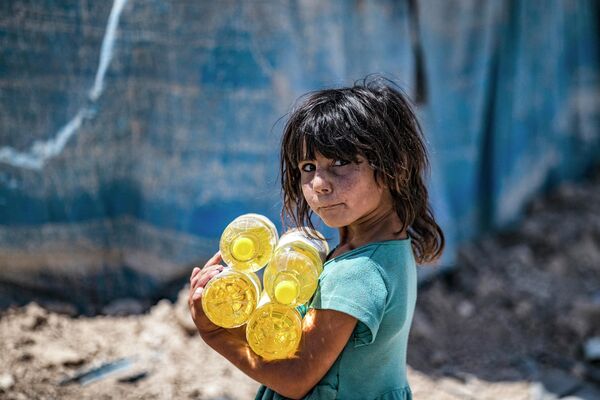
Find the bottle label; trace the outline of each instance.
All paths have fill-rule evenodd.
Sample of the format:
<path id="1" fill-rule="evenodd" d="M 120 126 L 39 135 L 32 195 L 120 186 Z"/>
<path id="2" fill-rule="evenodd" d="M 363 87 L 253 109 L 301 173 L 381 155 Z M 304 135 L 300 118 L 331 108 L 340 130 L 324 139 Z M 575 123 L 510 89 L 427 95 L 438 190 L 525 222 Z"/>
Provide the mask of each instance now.
<path id="1" fill-rule="evenodd" d="M 293 242 L 301 242 L 315 249 L 318 253 L 323 263 L 329 252 L 329 246 L 322 234 L 315 230 L 308 228 L 304 228 L 310 232 L 312 236 L 316 236 L 317 238 L 308 236 L 301 228 L 293 228 L 282 235 L 279 240 L 278 247 L 282 247 Z"/>

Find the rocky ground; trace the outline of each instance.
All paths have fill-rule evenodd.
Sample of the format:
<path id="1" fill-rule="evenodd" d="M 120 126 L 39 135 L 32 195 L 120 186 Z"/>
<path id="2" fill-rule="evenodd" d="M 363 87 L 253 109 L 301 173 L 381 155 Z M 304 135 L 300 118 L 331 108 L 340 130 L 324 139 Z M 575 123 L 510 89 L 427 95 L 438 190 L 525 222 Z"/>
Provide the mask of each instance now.
<path id="1" fill-rule="evenodd" d="M 487 237 L 461 248 L 457 269 L 421 286 L 409 347 L 409 378 L 416 399 L 527 399 L 534 400 L 569 399 L 600 400 L 600 176 L 586 183 L 563 185 L 550 195 L 533 202 L 526 218 L 512 231 Z M 113 315 L 90 317 L 73 316 L 73 309 L 66 304 L 30 305 L 3 311 L 0 316 L 0 399 L 251 399 L 258 386 L 208 347 L 194 334 L 182 291 L 177 302 L 162 300 L 145 313 L 130 315 L 117 315 L 136 308 L 135 303 L 121 303 L 106 311 Z"/>
<path id="2" fill-rule="evenodd" d="M 411 339 L 410 366 L 431 378 L 442 376 L 456 377 L 466 382 L 473 378 L 497 384 L 512 382 L 531 382 L 528 388 L 530 399 L 578 398 L 585 399 L 600 399 L 600 269 L 600 178 L 598 174 L 590 182 L 578 185 L 564 185 L 547 197 L 534 201 L 529 208 L 526 218 L 513 230 L 484 238 L 480 241 L 462 247 L 459 256 L 459 268 L 421 289 Z M 485 398 L 475 395 L 460 398 Z"/>

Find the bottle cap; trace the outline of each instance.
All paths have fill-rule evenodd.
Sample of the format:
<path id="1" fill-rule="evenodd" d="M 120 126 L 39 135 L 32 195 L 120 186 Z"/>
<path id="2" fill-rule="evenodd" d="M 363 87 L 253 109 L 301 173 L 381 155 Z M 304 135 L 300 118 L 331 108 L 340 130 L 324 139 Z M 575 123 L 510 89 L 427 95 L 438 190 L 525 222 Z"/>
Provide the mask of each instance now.
<path id="1" fill-rule="evenodd" d="M 231 251 L 232 255 L 239 261 L 247 261 L 251 259 L 255 254 L 255 246 L 253 241 L 249 238 L 243 236 L 238 238 L 233 241 Z"/>
<path id="2" fill-rule="evenodd" d="M 296 283 L 290 280 L 283 280 L 276 285 L 274 291 L 275 296 L 277 301 L 282 304 L 289 304 L 293 302 L 296 298 L 298 294 L 298 289 Z"/>

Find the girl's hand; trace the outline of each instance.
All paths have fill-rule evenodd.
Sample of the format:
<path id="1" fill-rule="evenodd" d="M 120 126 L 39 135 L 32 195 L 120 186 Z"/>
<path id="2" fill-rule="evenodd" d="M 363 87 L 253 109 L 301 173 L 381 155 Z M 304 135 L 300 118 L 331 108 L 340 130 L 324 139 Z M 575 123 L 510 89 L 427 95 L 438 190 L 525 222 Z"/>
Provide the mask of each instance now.
<path id="1" fill-rule="evenodd" d="M 188 301 L 191 316 L 201 336 L 225 329 L 211 322 L 205 314 L 201 304 L 202 294 L 205 286 L 210 279 L 222 271 L 224 267 L 220 263 L 222 260 L 220 252 L 217 252 L 205 265 L 201 270 L 198 266 L 194 268 L 190 277 L 190 287 Z"/>

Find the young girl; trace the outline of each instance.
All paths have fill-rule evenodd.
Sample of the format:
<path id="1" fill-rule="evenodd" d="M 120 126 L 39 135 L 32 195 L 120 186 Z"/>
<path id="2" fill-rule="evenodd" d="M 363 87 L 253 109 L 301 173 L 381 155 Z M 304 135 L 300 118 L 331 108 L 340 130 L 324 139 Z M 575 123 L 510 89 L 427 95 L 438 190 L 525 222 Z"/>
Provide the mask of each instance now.
<path id="1" fill-rule="evenodd" d="M 416 300 L 416 263 L 431 262 L 440 256 L 444 246 L 444 237 L 430 210 L 423 174 L 428 165 L 426 151 L 418 122 L 406 99 L 388 80 L 366 79 L 352 87 L 312 92 L 293 112 L 284 129 L 281 150 L 281 172 L 284 202 L 283 217 L 290 217 L 296 226 L 312 226 L 310 216 L 315 212 L 327 226 L 339 229 L 339 244 L 328 256 L 315 294 L 304 317 L 302 341 L 295 358 L 267 362 L 252 351 L 246 341 L 244 328 L 224 329 L 212 324 L 203 313 L 201 305 L 202 290 L 207 281 L 223 269 L 219 252 L 202 269 L 196 268 L 192 271 L 189 304 L 192 317 L 203 340 L 250 377 L 263 384 L 255 399 L 412 399 L 406 375 L 406 355 L 408 336 Z"/>

